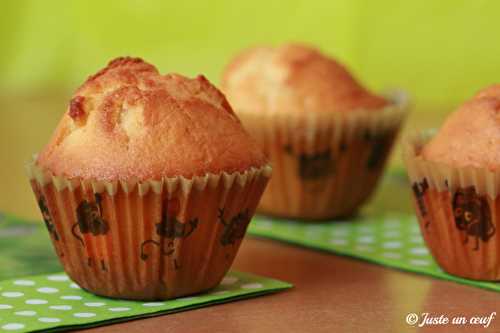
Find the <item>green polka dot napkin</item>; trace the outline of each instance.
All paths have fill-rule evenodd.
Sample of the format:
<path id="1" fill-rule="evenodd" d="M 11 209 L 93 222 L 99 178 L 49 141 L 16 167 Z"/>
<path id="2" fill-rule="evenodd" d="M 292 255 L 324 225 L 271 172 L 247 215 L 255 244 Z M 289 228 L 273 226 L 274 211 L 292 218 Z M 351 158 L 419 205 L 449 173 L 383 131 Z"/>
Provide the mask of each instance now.
<path id="1" fill-rule="evenodd" d="M 208 293 L 161 302 L 140 302 L 116 300 L 95 296 L 81 289 L 63 273 L 58 273 L 62 269 L 54 253 L 46 230 L 42 222 L 33 223 L 0 213 L 0 277 L 0 298 L 0 332 L 56 331 L 97 326 L 144 317 L 172 313 L 261 295 L 279 291 L 291 287 L 289 283 L 239 272 L 230 272 L 218 287 Z"/>
<path id="2" fill-rule="evenodd" d="M 418 224 L 414 215 L 402 213 L 386 214 L 375 217 L 360 217 L 355 220 L 331 223 L 311 224 L 288 220 L 258 216 L 253 219 L 248 231 L 250 235 L 274 239 L 314 249 L 321 250 L 365 260 L 385 266 L 453 281 L 469 285 L 497 291 L 500 291 L 500 283 L 488 282 L 482 282 L 455 277 L 444 272 L 439 268 L 427 249 L 421 236 Z"/>
<path id="3" fill-rule="evenodd" d="M 0 332 L 24 332 L 72 329 L 95 326 L 137 318 L 182 311 L 259 295 L 274 292 L 291 287 L 291 285 L 280 281 L 239 272 L 230 272 L 218 287 L 208 293 L 160 302 L 143 302 L 118 300 L 99 297 L 84 291 L 74 283 L 63 273 L 25 277 L 0 282 Z"/>

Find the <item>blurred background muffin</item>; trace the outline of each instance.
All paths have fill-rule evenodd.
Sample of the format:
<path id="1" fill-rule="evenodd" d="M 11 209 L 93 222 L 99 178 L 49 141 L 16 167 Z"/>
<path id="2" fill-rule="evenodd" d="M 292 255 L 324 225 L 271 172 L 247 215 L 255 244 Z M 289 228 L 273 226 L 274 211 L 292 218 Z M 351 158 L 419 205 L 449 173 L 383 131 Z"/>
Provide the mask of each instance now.
<path id="1" fill-rule="evenodd" d="M 148 300 L 172 298 L 204 291 L 217 285 L 230 267 L 269 177 L 270 169 L 264 154 L 242 127 L 223 95 L 202 76 L 190 79 L 178 74 L 161 75 L 155 67 L 138 58 L 113 59 L 105 68 L 93 75 L 75 92 L 64 115 L 51 139 L 30 167 L 31 183 L 56 252 L 68 275 L 83 288 L 99 295 L 119 298 Z"/>
<path id="2" fill-rule="evenodd" d="M 444 270 L 451 274 L 467 278 L 483 280 L 500 280 L 500 266 L 499 253 L 500 237 L 497 230 L 500 214 L 500 85 L 495 85 L 479 92 L 476 96 L 462 104 L 457 110 L 450 114 L 437 134 L 423 133 L 411 136 L 406 143 L 405 157 L 414 195 L 414 201 L 423 236 L 435 259 Z"/>
<path id="3" fill-rule="evenodd" d="M 222 80 L 222 88 L 244 125 L 259 142 L 270 159 L 274 169 L 274 174 L 259 206 L 259 211 L 272 215 L 297 218 L 320 219 L 344 217 L 353 215 L 372 193 L 376 186 L 404 116 L 405 106 L 402 101 L 392 100 L 373 94 L 364 88 L 341 64 L 312 47 L 300 44 L 286 44 L 278 47 L 257 47 L 242 52 L 227 67 Z"/>

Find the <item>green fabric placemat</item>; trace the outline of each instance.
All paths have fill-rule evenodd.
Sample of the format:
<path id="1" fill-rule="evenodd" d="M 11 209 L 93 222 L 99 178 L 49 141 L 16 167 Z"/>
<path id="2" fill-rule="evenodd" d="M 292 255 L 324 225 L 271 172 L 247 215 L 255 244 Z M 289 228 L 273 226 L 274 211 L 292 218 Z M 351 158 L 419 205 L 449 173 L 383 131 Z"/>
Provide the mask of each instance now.
<path id="1" fill-rule="evenodd" d="M 205 294 L 162 302 L 137 302 L 116 300 L 95 296 L 79 288 L 61 272 L 62 268 L 53 251 L 52 246 L 43 222 L 35 223 L 0 213 L 0 280 L 5 280 L 0 282 L 0 332 L 9 331 L 16 332 L 66 330 L 97 326 L 139 318 L 171 313 L 217 304 L 279 291 L 291 287 L 291 284 L 263 277 L 233 271 L 227 275 L 220 286 Z"/>
<path id="2" fill-rule="evenodd" d="M 18 276 L 33 275 L 54 272 L 58 272 L 63 270 L 53 250 L 52 245 L 43 221 L 30 222 L 13 216 L 0 213 L 0 281 Z"/>
<path id="3" fill-rule="evenodd" d="M 144 302 L 117 300 L 96 296 L 81 289 L 63 273 L 48 275 L 32 276 L 8 280 L 0 282 L 0 332 L 14 332 L 54 331 L 85 328 L 134 319 L 177 312 L 256 296 L 290 288 L 290 284 L 276 280 L 238 272 L 230 272 L 223 280 L 221 284 L 210 292 L 194 296 L 159 302 Z"/>
<path id="4" fill-rule="evenodd" d="M 341 221 L 330 223 L 313 224 L 289 220 L 258 216 L 254 218 L 249 228 L 248 233 L 255 236 L 269 238 L 311 248 L 365 260 L 376 264 L 411 272 L 418 273 L 473 286 L 496 291 L 500 291 L 500 283 L 490 282 L 482 282 L 456 277 L 443 272 L 438 266 L 430 254 L 421 236 L 418 224 L 414 215 L 402 213 L 380 215 L 376 217 L 359 217 L 350 221 Z"/>

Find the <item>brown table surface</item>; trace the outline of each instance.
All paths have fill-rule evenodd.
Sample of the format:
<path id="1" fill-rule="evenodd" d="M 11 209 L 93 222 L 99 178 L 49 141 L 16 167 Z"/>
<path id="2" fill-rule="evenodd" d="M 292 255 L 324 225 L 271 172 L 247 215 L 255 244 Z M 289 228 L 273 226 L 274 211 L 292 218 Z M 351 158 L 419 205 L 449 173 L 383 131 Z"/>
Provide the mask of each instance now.
<path id="1" fill-rule="evenodd" d="M 86 330 L 85 332 L 99 333 L 123 331 L 130 332 L 364 332 L 398 332 L 417 331 L 405 324 L 405 317 L 409 312 L 421 313 L 444 314 L 450 317 L 459 316 L 486 315 L 499 310 L 500 297 L 497 293 L 417 275 L 389 269 L 348 258 L 286 245 L 271 241 L 246 238 L 233 268 L 288 281 L 295 285 L 293 289 L 276 294 L 179 313 Z M 417 330 L 421 332 L 500 332 L 500 319 L 496 318 L 488 328 L 469 326 L 435 326 Z"/>
<path id="2" fill-rule="evenodd" d="M 405 323 L 405 316 L 411 312 L 419 314 L 426 312 L 436 315 L 457 316 L 485 316 L 496 310 L 500 317 L 500 294 L 454 283 L 386 268 L 353 259 L 291 246 L 273 241 L 246 238 L 234 264 L 234 269 L 272 277 L 293 283 L 295 287 L 291 290 L 271 295 L 179 313 L 86 330 L 93 333 L 116 332 L 277 332 L 395 332 L 417 331 Z M 23 97 L 0 97 L 0 173 L 3 188 L 0 192 L 0 209 L 28 218 L 40 218 L 22 168 L 23 163 L 46 142 L 65 106 L 66 95 L 54 95 L 44 94 L 43 96 Z M 386 181 L 366 211 L 409 210 L 408 186 L 403 186 Z M 500 332 L 500 318 L 495 318 L 488 329 L 478 326 L 434 326 L 418 330 L 424 332 Z"/>

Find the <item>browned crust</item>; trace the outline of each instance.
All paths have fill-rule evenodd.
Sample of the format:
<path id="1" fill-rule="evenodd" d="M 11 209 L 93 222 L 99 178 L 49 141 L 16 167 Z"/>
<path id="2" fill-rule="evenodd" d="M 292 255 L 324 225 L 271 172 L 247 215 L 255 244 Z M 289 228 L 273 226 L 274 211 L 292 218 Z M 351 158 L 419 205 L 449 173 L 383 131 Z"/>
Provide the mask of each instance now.
<path id="1" fill-rule="evenodd" d="M 41 151 L 37 163 L 59 176 L 105 179 L 154 179 L 177 176 L 189 177 L 213 173 L 244 171 L 251 167 L 260 167 L 266 163 L 265 156 L 242 127 L 223 94 L 202 75 L 192 79 L 176 74 L 161 75 L 155 67 L 138 58 L 123 57 L 111 61 L 106 68 L 89 77 L 74 95 L 49 144 Z"/>

